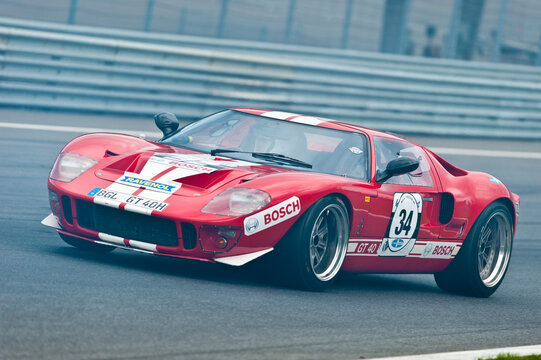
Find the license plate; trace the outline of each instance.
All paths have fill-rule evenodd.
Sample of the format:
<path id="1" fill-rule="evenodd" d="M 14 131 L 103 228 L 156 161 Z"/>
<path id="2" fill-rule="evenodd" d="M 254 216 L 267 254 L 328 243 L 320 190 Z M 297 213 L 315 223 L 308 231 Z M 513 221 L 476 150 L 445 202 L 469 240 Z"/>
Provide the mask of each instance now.
<path id="1" fill-rule="evenodd" d="M 115 191 L 108 190 L 99 188 L 95 188 L 89 192 L 88 195 L 97 198 L 101 198 L 112 202 L 123 203 L 146 209 L 151 210 L 158 211 L 162 211 L 170 204 L 161 201 L 149 199 L 134 195 L 126 194 Z"/>

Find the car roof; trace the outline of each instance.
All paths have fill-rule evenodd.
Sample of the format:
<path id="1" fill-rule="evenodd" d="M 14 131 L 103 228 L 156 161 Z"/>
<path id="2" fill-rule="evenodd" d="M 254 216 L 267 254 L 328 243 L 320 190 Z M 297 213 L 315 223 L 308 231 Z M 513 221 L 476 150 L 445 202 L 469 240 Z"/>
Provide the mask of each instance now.
<path id="1" fill-rule="evenodd" d="M 353 124 L 338 121 L 321 117 L 309 116 L 288 112 L 267 110 L 267 109 L 241 107 L 239 108 L 231 108 L 231 110 L 248 113 L 265 117 L 282 120 L 286 120 L 315 126 L 327 127 L 335 129 L 356 132 L 362 132 L 370 136 L 380 136 L 404 140 L 398 136 Z"/>

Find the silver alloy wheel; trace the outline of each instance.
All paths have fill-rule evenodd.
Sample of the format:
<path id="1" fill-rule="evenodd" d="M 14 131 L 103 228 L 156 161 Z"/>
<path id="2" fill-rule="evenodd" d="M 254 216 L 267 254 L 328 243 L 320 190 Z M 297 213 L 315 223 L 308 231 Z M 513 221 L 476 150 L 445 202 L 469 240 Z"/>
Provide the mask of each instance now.
<path id="1" fill-rule="evenodd" d="M 478 243 L 478 269 L 480 277 L 485 286 L 490 287 L 497 285 L 505 273 L 511 255 L 512 239 L 512 227 L 509 219 L 503 211 L 496 211 L 490 217 L 482 229 Z"/>
<path id="2" fill-rule="evenodd" d="M 342 207 L 337 204 L 329 204 L 320 212 L 312 228 L 310 237 L 309 250 L 311 266 L 316 277 L 321 281 L 329 281 L 337 274 L 340 269 L 345 258 L 348 244 L 348 226 L 347 213 Z"/>

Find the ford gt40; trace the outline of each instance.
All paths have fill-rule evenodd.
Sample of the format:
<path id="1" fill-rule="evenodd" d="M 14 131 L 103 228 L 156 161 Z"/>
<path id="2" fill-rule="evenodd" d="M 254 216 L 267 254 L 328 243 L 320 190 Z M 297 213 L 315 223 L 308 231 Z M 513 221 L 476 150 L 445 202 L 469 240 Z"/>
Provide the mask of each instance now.
<path id="1" fill-rule="evenodd" d="M 173 114 L 162 113 L 155 116 L 155 122 L 164 134 L 162 140 L 152 141 L 123 134 L 95 133 L 78 136 L 62 149 L 52 168 L 47 182 L 52 213 L 42 223 L 53 227 L 67 244 L 91 251 L 106 252 L 119 248 L 166 256 L 241 266 L 257 259 L 274 275 L 301 289 L 322 290 L 328 287 L 340 272 L 401 273 L 433 273 L 437 284 L 444 291 L 487 298 L 499 287 L 508 268 L 521 199 L 495 177 L 485 173 L 460 169 L 426 148 L 393 135 L 342 122 L 284 112 L 249 108 L 234 108 L 213 114 L 179 129 L 179 122 Z"/>

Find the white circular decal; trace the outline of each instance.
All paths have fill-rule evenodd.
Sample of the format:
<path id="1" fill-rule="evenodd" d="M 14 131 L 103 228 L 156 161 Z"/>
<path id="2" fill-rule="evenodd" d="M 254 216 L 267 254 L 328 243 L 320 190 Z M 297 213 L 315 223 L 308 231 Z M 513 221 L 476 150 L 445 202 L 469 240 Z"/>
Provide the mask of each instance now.
<path id="1" fill-rule="evenodd" d="M 389 230 L 388 236 L 394 240 L 389 241 L 389 246 L 391 250 L 399 250 L 408 242 L 403 239 L 411 239 L 414 235 L 417 229 L 418 222 L 421 211 L 422 202 L 410 193 L 402 193 L 395 197 L 393 207 L 393 211 L 394 215 Z"/>

